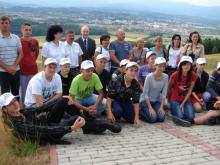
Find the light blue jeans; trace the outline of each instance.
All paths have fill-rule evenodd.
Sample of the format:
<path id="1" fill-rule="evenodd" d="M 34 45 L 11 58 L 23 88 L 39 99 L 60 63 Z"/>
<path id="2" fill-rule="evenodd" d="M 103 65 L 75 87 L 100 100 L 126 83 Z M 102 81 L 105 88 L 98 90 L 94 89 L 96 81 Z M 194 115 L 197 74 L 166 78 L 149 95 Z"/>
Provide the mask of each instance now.
<path id="1" fill-rule="evenodd" d="M 95 104 L 97 100 L 98 96 L 99 95 L 93 94 L 91 95 L 81 99 L 77 99 L 77 102 L 82 105 L 85 106 L 90 106 Z M 95 116 L 100 116 L 105 109 L 106 107 L 106 100 L 104 97 L 103 99 L 97 110 L 97 112 Z"/>

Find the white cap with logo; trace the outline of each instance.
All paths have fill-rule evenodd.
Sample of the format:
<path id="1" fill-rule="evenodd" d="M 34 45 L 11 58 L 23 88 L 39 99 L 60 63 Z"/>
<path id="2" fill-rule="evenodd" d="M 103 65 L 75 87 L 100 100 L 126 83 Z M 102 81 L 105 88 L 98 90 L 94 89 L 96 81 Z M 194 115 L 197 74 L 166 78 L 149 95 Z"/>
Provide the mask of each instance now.
<path id="1" fill-rule="evenodd" d="M 151 55 L 155 55 L 157 54 L 153 51 L 150 51 L 146 53 L 146 59 L 150 57 Z"/>
<path id="2" fill-rule="evenodd" d="M 17 98 L 15 96 L 8 92 L 3 94 L 0 96 L 0 109 L 2 109 L 2 107 L 9 105 L 14 98 Z"/>
<path id="3" fill-rule="evenodd" d="M 128 62 L 131 62 L 127 59 L 124 59 L 120 61 L 120 67 L 128 64 Z"/>
<path id="4" fill-rule="evenodd" d="M 90 60 L 86 60 L 82 62 L 81 65 L 81 69 L 85 69 L 94 68 L 93 62 Z"/>
<path id="5" fill-rule="evenodd" d="M 55 64 L 57 65 L 57 60 L 53 58 L 47 58 L 44 63 L 44 65 Z"/>
<path id="6" fill-rule="evenodd" d="M 96 58 L 96 60 L 99 60 L 104 58 L 107 59 L 107 56 L 103 54 L 99 54 Z"/>
<path id="7" fill-rule="evenodd" d="M 70 58 L 62 58 L 60 61 L 60 65 L 69 64 L 71 64 L 71 62 Z"/>
<path id="8" fill-rule="evenodd" d="M 166 63 L 166 59 L 163 57 L 157 57 L 155 61 L 155 64 L 161 64 Z"/>
<path id="9" fill-rule="evenodd" d="M 135 62 L 128 62 L 126 66 L 126 69 L 131 67 L 134 66 L 138 68 L 139 68 L 139 65 Z"/>
<path id="10" fill-rule="evenodd" d="M 193 63 L 192 58 L 189 56 L 182 56 L 180 61 L 178 65 L 178 68 L 182 62 L 186 62 Z"/>
<path id="11" fill-rule="evenodd" d="M 204 58 L 198 58 L 196 61 L 197 64 L 206 64 L 206 59 Z"/>

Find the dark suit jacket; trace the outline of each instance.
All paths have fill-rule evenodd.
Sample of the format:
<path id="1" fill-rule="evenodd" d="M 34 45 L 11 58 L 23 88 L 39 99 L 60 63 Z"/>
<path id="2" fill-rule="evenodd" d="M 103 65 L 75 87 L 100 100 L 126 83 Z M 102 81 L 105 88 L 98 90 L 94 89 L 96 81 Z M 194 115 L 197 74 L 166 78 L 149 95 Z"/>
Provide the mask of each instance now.
<path id="1" fill-rule="evenodd" d="M 90 38 L 88 38 L 87 49 L 86 48 L 82 39 L 82 37 L 78 38 L 76 41 L 80 46 L 84 54 L 83 53 L 82 58 L 83 62 L 85 60 L 94 60 L 91 58 L 93 58 L 95 51 L 96 47 L 95 40 L 94 40 Z"/>

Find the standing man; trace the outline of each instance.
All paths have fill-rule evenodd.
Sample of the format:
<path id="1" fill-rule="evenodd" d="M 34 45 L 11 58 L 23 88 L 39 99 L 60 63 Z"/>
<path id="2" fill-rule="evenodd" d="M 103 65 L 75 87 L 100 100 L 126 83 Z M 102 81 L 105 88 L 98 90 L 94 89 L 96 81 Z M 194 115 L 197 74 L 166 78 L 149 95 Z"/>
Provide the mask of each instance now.
<path id="1" fill-rule="evenodd" d="M 83 27 L 82 25 L 81 32 L 82 37 L 81 37 L 76 40 L 77 44 L 78 42 L 83 52 L 82 60 L 84 61 L 85 60 L 92 60 L 93 57 L 95 52 L 96 46 L 95 40 L 92 39 L 88 37 L 89 33 L 89 29 L 88 26 L 84 25 Z"/>
<path id="2" fill-rule="evenodd" d="M 23 55 L 24 55 L 20 63 L 20 71 L 21 77 L 20 75 L 21 96 L 22 104 L 24 101 L 25 95 L 27 86 L 30 80 L 34 75 L 38 73 L 37 60 L 39 53 L 39 44 L 37 40 L 33 38 L 32 37 L 32 28 L 31 24 L 27 23 L 23 23 L 21 27 L 22 36 L 20 40 L 22 45 Z"/>
<path id="3" fill-rule="evenodd" d="M 110 43 L 109 49 L 110 51 L 110 57 L 112 62 L 111 69 L 111 73 L 112 73 L 119 67 L 120 63 L 121 60 L 126 59 L 130 59 L 132 57 L 131 50 L 132 52 L 132 47 L 129 42 L 125 41 L 125 33 L 123 29 L 118 29 L 116 33 L 117 40 L 114 41 Z"/>
<path id="4" fill-rule="evenodd" d="M 0 19 L 0 77 L 1 93 L 11 92 L 15 96 L 19 94 L 20 78 L 20 71 L 19 64 L 23 56 L 21 43 L 19 38 L 17 35 L 10 33 L 9 28 L 10 30 L 10 23 L 11 23 L 10 19 L 6 16 L 1 16 Z"/>
<path id="5" fill-rule="evenodd" d="M 75 34 L 73 31 L 67 31 L 66 34 L 66 40 L 64 44 L 65 44 L 65 49 L 68 59 L 69 57 L 71 61 L 71 65 L 70 72 L 72 75 L 74 77 L 79 74 L 79 67 L 82 61 L 82 58 L 83 52 L 80 46 L 77 42 L 74 42 Z"/>

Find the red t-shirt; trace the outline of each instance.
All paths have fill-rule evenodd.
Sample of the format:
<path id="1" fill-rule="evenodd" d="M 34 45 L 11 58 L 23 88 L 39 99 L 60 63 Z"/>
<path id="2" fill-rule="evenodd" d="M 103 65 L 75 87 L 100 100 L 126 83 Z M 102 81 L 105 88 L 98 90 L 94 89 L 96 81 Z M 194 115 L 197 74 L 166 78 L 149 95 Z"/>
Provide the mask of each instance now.
<path id="1" fill-rule="evenodd" d="M 27 41 L 22 38 L 20 39 L 21 41 L 23 53 L 23 57 L 20 63 L 20 71 L 21 75 L 35 75 L 38 71 L 38 69 L 36 61 L 38 57 L 39 51 L 39 44 L 37 40 L 32 38 L 30 41 Z"/>
<path id="2" fill-rule="evenodd" d="M 186 84 L 187 76 L 182 75 L 181 79 L 182 80 L 178 81 L 178 71 L 174 72 L 171 76 L 171 78 L 174 82 L 172 89 L 171 95 L 171 99 L 178 101 L 183 101 L 190 87 L 192 82 L 197 80 L 197 75 L 193 72 L 192 71 L 191 80 L 187 83 Z"/>

